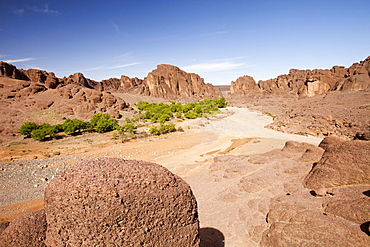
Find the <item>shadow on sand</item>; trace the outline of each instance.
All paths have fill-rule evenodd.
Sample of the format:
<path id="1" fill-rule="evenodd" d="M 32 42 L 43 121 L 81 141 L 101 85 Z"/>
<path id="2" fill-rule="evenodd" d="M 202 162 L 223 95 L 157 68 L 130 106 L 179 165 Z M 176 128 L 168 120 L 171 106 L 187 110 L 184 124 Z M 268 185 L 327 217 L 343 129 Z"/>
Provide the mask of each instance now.
<path id="1" fill-rule="evenodd" d="M 225 238 L 222 232 L 214 228 L 206 227 L 205 228 L 201 228 L 199 232 L 200 240 L 200 247 L 224 247 L 225 245 Z"/>

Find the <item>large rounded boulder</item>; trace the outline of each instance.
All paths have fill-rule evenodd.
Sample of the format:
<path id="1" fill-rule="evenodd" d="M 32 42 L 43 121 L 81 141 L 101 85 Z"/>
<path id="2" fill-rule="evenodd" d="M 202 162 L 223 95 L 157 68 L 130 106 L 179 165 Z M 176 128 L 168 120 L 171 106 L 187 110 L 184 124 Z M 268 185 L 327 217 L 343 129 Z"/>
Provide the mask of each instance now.
<path id="1" fill-rule="evenodd" d="M 45 193 L 45 207 L 48 226 L 45 243 L 49 246 L 199 246 L 199 239 L 198 235 L 199 225 L 196 200 L 188 184 L 183 180 L 160 165 L 148 162 L 110 158 L 103 158 L 82 162 L 68 168 L 53 179 L 48 186 Z"/>

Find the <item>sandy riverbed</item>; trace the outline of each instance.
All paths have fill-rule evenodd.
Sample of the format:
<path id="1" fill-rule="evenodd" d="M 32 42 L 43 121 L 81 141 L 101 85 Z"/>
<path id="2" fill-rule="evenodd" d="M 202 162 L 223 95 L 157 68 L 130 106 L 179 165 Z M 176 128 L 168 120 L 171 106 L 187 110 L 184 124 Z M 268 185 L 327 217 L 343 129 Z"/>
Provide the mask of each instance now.
<path id="1" fill-rule="evenodd" d="M 186 132 L 178 132 L 158 137 L 152 137 L 125 143 L 102 143 L 89 147 L 82 146 L 76 149 L 77 155 L 58 157 L 58 161 L 51 159 L 45 160 L 37 159 L 33 168 L 33 163 L 29 165 L 32 169 L 37 169 L 41 163 L 46 164 L 52 169 L 59 164 L 70 165 L 84 159 L 89 159 L 99 157 L 113 157 L 151 161 L 162 165 L 183 178 L 190 184 L 197 199 L 198 203 L 201 227 L 215 228 L 222 233 L 228 246 L 255 246 L 258 238 L 254 239 L 250 234 L 246 234 L 248 227 L 245 222 L 247 217 L 256 218 L 251 222 L 250 231 L 253 224 L 260 226 L 263 219 L 263 214 L 256 216 L 256 208 L 250 212 L 246 211 L 246 205 L 257 202 L 254 200 L 261 197 L 259 189 L 256 193 L 245 193 L 240 191 L 240 182 L 246 175 L 260 173 L 255 179 L 262 179 L 276 169 L 282 172 L 292 164 L 286 166 L 281 161 L 278 169 L 273 161 L 259 161 L 259 155 L 275 149 L 281 149 L 287 140 L 312 143 L 316 145 L 320 143 L 321 138 L 286 134 L 263 128 L 273 121 L 270 117 L 247 109 L 230 107 L 223 110 L 223 117 L 217 117 L 213 119 L 199 119 L 187 121 L 180 123 Z M 41 184 L 36 187 L 33 181 L 21 184 L 27 188 L 17 187 L 17 180 L 13 184 L 8 176 L 12 170 L 22 176 L 22 171 L 13 169 L 27 169 L 24 167 L 13 168 L 1 172 L 2 185 L 9 182 L 9 186 L 4 186 L 1 196 L 29 193 L 34 196 L 16 197 L 7 204 L 4 200 L 0 209 L 0 219 L 11 219 L 23 213 L 42 206 L 42 192 L 47 183 Z M 235 163 L 216 162 L 229 155 L 248 157 L 244 167 L 240 159 Z M 284 185 L 290 179 L 282 178 L 280 183 L 274 176 L 274 186 Z M 267 204 L 274 194 L 269 191 L 261 201 Z M 11 163 L 1 165 L 4 167 L 13 165 Z M 32 193 L 35 189 L 39 193 Z M 220 176 L 220 172 L 225 174 Z M 28 198 L 25 202 L 23 198 Z"/>

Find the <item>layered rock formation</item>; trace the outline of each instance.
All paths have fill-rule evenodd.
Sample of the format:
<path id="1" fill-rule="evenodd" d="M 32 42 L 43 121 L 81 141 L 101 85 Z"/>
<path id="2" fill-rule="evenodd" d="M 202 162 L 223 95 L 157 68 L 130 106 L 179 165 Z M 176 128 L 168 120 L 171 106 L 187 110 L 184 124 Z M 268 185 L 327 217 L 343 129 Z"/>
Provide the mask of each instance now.
<path id="1" fill-rule="evenodd" d="M 287 75 L 281 75 L 273 79 L 258 82 L 258 87 L 262 92 L 274 95 L 285 95 L 290 92 L 300 96 L 301 97 L 311 97 L 329 92 L 330 91 L 353 91 L 365 89 L 370 86 L 370 56 L 363 61 L 354 64 L 349 68 L 345 68 L 342 66 L 335 66 L 329 70 L 325 69 L 305 70 L 291 69 Z M 244 76 L 231 83 L 234 90 L 231 95 L 238 93 L 243 95 L 255 89 L 250 87 L 252 79 Z"/>
<path id="2" fill-rule="evenodd" d="M 198 236 L 199 226 L 196 201 L 188 184 L 179 177 L 173 174 L 163 167 L 153 163 L 111 159 L 99 159 L 83 162 L 67 169 L 52 180 L 45 192 L 45 207 L 48 226 L 46 236 L 46 242 L 48 246 L 80 245 L 93 246 L 104 244 L 108 246 L 154 246 L 158 245 L 165 246 L 199 246 L 199 240 Z"/>

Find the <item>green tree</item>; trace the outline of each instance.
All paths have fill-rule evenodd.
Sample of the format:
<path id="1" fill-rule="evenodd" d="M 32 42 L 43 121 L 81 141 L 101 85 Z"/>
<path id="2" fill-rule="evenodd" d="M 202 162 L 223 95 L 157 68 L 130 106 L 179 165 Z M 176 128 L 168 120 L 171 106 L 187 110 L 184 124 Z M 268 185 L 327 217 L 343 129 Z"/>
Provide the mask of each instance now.
<path id="1" fill-rule="evenodd" d="M 95 128 L 97 132 L 102 133 L 108 132 L 114 130 L 118 125 L 118 120 L 113 118 L 108 119 L 102 118 L 96 123 L 96 127 Z"/>
<path id="2" fill-rule="evenodd" d="M 122 135 L 126 132 L 130 133 L 131 134 L 135 134 L 137 128 L 138 127 L 131 123 L 127 123 L 121 126 L 122 127 L 117 127 L 118 131 L 119 134 Z"/>
<path id="3" fill-rule="evenodd" d="M 36 129 L 32 131 L 32 133 L 31 137 L 36 140 L 42 141 L 45 140 L 45 139 L 48 134 L 48 132 L 46 128 L 38 128 L 40 129 Z"/>
<path id="4" fill-rule="evenodd" d="M 37 129 L 38 125 L 34 122 L 26 122 L 20 127 L 19 131 L 21 135 L 25 135 L 27 137 L 31 137 L 31 133 L 32 131 Z"/>
<path id="5" fill-rule="evenodd" d="M 109 120 L 111 118 L 109 114 L 105 113 L 97 113 L 93 115 L 91 120 L 90 121 L 91 126 L 92 128 L 96 127 L 99 121 L 103 119 L 104 120 Z"/>

